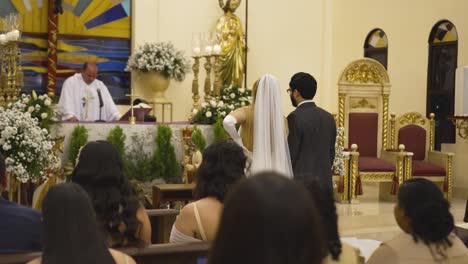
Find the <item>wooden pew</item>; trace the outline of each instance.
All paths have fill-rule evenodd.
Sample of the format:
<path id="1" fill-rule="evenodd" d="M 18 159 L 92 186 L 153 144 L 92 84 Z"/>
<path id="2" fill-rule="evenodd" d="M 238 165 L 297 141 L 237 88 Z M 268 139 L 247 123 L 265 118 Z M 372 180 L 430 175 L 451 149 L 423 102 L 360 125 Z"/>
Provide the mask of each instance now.
<path id="1" fill-rule="evenodd" d="M 176 218 L 180 211 L 173 209 L 153 209 L 151 210 L 147 210 L 148 215 L 151 223 L 152 231 L 152 235 L 151 240 L 152 244 L 157 244 L 168 243 L 172 226 Z"/>
<path id="2" fill-rule="evenodd" d="M 143 264 L 161 263 L 168 264 L 197 264 L 197 260 L 203 258 L 207 258 L 210 247 L 210 244 L 205 242 L 195 242 L 197 243 L 164 244 L 151 245 L 145 248 L 124 248 L 119 250 L 126 253 L 134 258 L 138 264 Z"/>
<path id="3" fill-rule="evenodd" d="M 131 256 L 140 264 L 160 263 L 169 264 L 197 264 L 197 260 L 201 258 L 207 258 L 210 247 L 210 244 L 205 242 L 198 242 L 194 243 L 168 244 L 151 245 L 144 248 L 125 248 L 117 249 Z M 35 252 L 32 253 L 0 255 L 0 264 L 23 264 L 33 259 L 41 256 L 41 252 Z"/>
<path id="4" fill-rule="evenodd" d="M 193 190 L 196 184 L 192 183 L 190 184 L 170 184 L 154 185 L 152 189 L 153 197 L 153 209 L 159 209 L 164 202 L 169 202 L 180 201 L 187 202 L 193 200 Z"/>

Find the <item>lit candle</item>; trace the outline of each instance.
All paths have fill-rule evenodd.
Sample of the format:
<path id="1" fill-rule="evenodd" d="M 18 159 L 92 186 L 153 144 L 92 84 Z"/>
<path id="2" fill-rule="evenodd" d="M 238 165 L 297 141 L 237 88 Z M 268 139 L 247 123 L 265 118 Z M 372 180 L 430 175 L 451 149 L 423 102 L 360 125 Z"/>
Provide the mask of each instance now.
<path id="1" fill-rule="evenodd" d="M 217 45 L 214 45 L 213 51 L 215 55 L 219 55 L 221 53 L 221 49 L 220 45 L 216 44 Z"/>
<path id="2" fill-rule="evenodd" d="M 205 50 L 206 55 L 211 55 L 213 48 L 211 46 L 207 46 L 206 45 Z"/>
<path id="3" fill-rule="evenodd" d="M 194 47 L 193 50 L 193 55 L 195 56 L 199 56 L 201 51 L 200 47 Z"/>

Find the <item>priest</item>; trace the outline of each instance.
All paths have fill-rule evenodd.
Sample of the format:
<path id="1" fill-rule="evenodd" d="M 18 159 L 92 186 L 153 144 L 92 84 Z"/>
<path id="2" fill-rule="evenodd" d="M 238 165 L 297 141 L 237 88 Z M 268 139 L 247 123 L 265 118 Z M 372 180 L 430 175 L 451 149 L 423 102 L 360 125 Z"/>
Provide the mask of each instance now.
<path id="1" fill-rule="evenodd" d="M 96 79 L 98 68 L 96 62 L 85 62 L 80 73 L 76 73 L 72 76 L 66 79 L 63 85 L 58 105 L 62 120 L 75 122 L 78 121 L 110 121 L 119 119 L 120 115 L 107 88 L 102 81 Z"/>

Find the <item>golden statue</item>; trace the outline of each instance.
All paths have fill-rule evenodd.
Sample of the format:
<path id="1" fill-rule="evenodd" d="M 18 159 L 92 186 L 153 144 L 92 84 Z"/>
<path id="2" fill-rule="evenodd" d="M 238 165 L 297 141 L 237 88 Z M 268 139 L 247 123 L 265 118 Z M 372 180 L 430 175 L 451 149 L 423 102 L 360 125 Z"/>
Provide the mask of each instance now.
<path id="1" fill-rule="evenodd" d="M 219 6 L 224 10 L 224 15 L 218 19 L 216 26 L 216 32 L 221 48 L 221 55 L 219 59 L 219 75 L 223 86 L 233 85 L 239 87 L 243 87 L 243 80 L 245 72 L 246 50 L 246 43 L 241 21 L 234 13 L 239 6 L 242 0 L 219 0 Z"/>

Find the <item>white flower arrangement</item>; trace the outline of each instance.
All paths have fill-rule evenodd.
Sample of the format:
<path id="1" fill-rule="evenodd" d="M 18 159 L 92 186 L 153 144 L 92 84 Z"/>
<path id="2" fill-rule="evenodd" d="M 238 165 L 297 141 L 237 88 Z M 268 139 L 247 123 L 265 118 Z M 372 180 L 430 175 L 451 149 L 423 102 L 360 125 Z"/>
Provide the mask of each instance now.
<path id="1" fill-rule="evenodd" d="M 143 45 L 138 47 L 134 54 L 130 56 L 125 70 L 128 71 L 147 72 L 158 71 L 162 72 L 165 77 L 174 79 L 177 81 L 183 81 L 187 72 L 189 71 L 189 62 L 182 52 L 175 49 L 174 45 L 170 42 L 160 42 L 156 43 L 146 43 Z"/>
<path id="2" fill-rule="evenodd" d="M 52 108 L 52 99 L 45 94 L 38 96 L 34 90 L 31 95 L 22 94 L 20 99 L 16 102 L 12 104 L 9 108 L 18 110 L 22 112 L 28 112 L 34 118 L 36 118 L 40 127 L 49 130 L 51 124 L 58 121 L 57 117 L 57 113 Z"/>
<path id="3" fill-rule="evenodd" d="M 228 114 L 232 111 L 238 108 L 243 106 L 250 105 L 252 99 L 251 95 L 253 91 L 243 88 L 238 88 L 234 86 L 229 86 L 222 89 L 220 100 L 212 99 L 208 102 L 201 103 L 201 107 L 196 113 L 195 111 L 193 117 L 192 122 L 198 124 L 214 124 L 217 119 L 222 119 Z"/>
<path id="4" fill-rule="evenodd" d="M 344 142 L 345 137 L 344 134 L 344 129 L 343 127 L 339 127 L 338 129 L 337 127 L 337 133 L 335 147 L 335 157 L 332 168 L 335 174 L 342 176 L 344 176 L 346 172 L 345 163 L 345 156 L 343 152 L 344 151 L 344 147 L 339 144 L 340 142 Z"/>
<path id="5" fill-rule="evenodd" d="M 0 107 L 0 140 L 1 152 L 5 155 L 6 170 L 10 175 L 14 175 L 20 182 L 25 183 L 30 181 L 35 182 L 48 179 L 48 172 L 59 166 L 59 159 L 54 154 L 53 149 L 54 143 L 46 129 L 39 126 L 37 118 L 33 117 L 28 111 L 21 111 L 26 107 L 21 100 L 15 104 L 13 108 L 4 110 Z"/>

